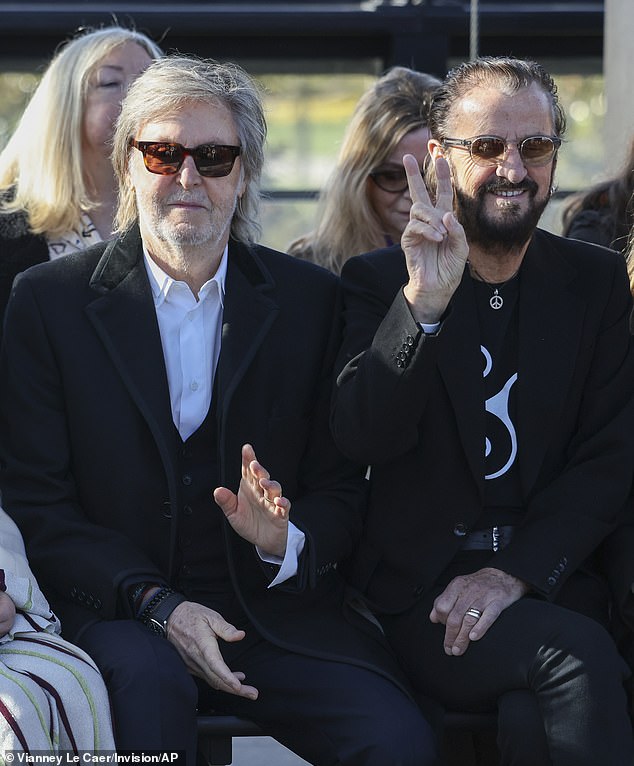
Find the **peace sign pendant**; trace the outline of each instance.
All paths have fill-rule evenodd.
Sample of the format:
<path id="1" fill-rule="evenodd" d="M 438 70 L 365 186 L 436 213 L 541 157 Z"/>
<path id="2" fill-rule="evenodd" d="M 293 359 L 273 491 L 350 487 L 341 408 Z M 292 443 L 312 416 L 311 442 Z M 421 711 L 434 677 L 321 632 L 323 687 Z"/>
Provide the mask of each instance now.
<path id="1" fill-rule="evenodd" d="M 495 310 L 498 310 L 502 308 L 504 302 L 502 297 L 499 293 L 497 287 L 494 292 L 489 301 L 491 308 Z"/>

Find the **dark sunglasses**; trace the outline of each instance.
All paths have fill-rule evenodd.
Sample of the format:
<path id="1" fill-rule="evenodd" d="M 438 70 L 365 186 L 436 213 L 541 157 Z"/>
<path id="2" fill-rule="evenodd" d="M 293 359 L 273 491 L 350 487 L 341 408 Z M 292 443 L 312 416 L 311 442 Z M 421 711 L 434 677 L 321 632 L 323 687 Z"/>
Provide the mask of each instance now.
<path id="1" fill-rule="evenodd" d="M 528 137 L 519 142 L 509 141 L 497 136 L 484 135 L 468 139 L 446 138 L 441 142 L 444 148 L 455 148 L 469 151 L 472 159 L 476 164 L 483 166 L 490 166 L 502 163 L 508 146 L 517 146 L 522 162 L 527 166 L 539 166 L 549 164 L 562 142 L 560 138 L 540 135 Z"/>
<path id="2" fill-rule="evenodd" d="M 384 191 L 391 193 L 403 193 L 408 187 L 407 176 L 403 167 L 400 168 L 395 166 L 394 168 L 379 168 L 369 173 L 369 176 L 378 187 Z"/>
<path id="3" fill-rule="evenodd" d="M 241 152 L 241 147 L 237 146 L 213 144 L 203 144 L 194 148 L 187 148 L 178 143 L 145 141 L 137 141 L 132 139 L 129 144 L 142 152 L 145 166 L 148 171 L 161 175 L 170 175 L 178 172 L 187 156 L 191 156 L 198 172 L 201 176 L 214 178 L 227 176 L 232 170 L 236 158 Z"/>

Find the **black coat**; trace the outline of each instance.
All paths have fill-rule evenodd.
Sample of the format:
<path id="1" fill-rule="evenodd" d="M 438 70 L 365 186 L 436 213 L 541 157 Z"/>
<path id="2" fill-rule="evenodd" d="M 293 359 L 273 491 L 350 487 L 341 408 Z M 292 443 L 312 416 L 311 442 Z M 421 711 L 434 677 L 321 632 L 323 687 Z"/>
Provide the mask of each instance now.
<path id="1" fill-rule="evenodd" d="M 2 332 L 2 322 L 14 278 L 20 273 L 31 266 L 48 261 L 49 257 L 48 245 L 44 236 L 33 234 L 29 229 L 26 215 L 20 211 L 7 214 L 0 214 L 0 339 Z"/>
<path id="2" fill-rule="evenodd" d="M 90 622 L 126 616 L 119 587 L 127 578 L 172 580 L 179 515 L 182 511 L 168 388 L 159 331 L 137 229 L 124 237 L 28 270 L 17 279 L 6 315 L 6 331 L 0 368 L 0 431 L 3 465 L 1 476 L 3 503 L 23 531 L 31 564 L 60 617 L 65 635 L 73 640 Z M 226 552 L 233 584 L 256 630 L 274 643 L 295 651 L 393 670 L 381 644 L 342 620 L 343 581 L 336 567 L 351 552 L 360 532 L 360 471 L 343 459 L 333 444 L 328 425 L 332 365 L 339 342 L 340 299 L 339 280 L 325 270 L 259 246 L 248 247 L 231 242 L 229 252 L 221 347 L 216 383 L 220 483 L 236 491 L 240 480 L 241 446 L 247 441 L 292 502 L 291 519 L 307 536 L 298 576 L 285 585 L 268 589 L 269 580 L 252 547 L 223 523 Z M 147 505 L 158 483 L 171 504 L 172 520 L 166 523 L 161 509 Z"/>
<path id="3" fill-rule="evenodd" d="M 465 532 L 476 527 L 483 508 L 485 421 L 482 363 L 475 299 L 468 275 L 463 278 L 437 336 L 423 336 L 408 308 L 401 289 L 408 279 L 403 253 L 397 247 L 350 259 L 343 269 L 346 325 L 333 418 L 335 440 L 348 457 L 372 465 L 370 503 L 364 536 L 353 572 L 355 584 L 383 609 L 394 612 L 407 608 L 432 586 L 459 549 Z M 631 488 L 634 465 L 634 362 L 628 325 L 631 302 L 623 257 L 616 253 L 537 230 L 523 261 L 519 287 L 517 418 L 519 472 L 525 515 L 510 544 L 493 558 L 490 564 L 526 581 L 542 596 L 555 600 L 563 584 L 610 532 Z"/>

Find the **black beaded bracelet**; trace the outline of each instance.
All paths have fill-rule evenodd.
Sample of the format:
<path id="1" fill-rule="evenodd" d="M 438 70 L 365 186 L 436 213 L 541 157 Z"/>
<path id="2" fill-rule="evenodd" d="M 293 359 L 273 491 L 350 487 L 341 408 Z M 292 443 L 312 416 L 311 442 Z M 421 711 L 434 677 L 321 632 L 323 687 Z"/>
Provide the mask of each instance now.
<path id="1" fill-rule="evenodd" d="M 139 618 L 142 623 L 156 634 L 162 637 L 166 637 L 167 631 L 167 621 L 172 611 L 181 603 L 187 599 L 183 596 L 167 586 L 160 589 L 151 599 L 141 614 Z"/>
<path id="2" fill-rule="evenodd" d="M 128 590 L 128 598 L 132 611 L 136 618 L 139 618 L 145 607 L 144 601 L 146 601 L 148 592 L 155 588 L 159 589 L 164 586 L 159 582 L 147 582 L 143 581 L 132 586 Z"/>

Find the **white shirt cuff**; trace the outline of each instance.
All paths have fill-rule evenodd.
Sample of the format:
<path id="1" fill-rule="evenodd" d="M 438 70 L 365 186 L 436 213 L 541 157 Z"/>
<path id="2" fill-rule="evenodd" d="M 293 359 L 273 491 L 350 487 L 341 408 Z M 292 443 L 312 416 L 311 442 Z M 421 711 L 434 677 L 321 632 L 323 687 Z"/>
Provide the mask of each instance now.
<path id="1" fill-rule="evenodd" d="M 261 559 L 268 563 L 280 566 L 280 570 L 268 587 L 270 588 L 282 583 L 297 574 L 298 568 L 298 560 L 303 550 L 305 542 L 305 535 L 293 523 L 289 521 L 287 543 L 284 558 L 265 553 L 256 545 L 256 550 Z"/>

